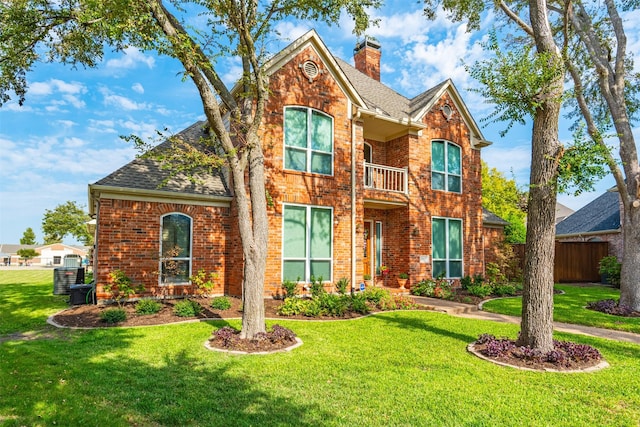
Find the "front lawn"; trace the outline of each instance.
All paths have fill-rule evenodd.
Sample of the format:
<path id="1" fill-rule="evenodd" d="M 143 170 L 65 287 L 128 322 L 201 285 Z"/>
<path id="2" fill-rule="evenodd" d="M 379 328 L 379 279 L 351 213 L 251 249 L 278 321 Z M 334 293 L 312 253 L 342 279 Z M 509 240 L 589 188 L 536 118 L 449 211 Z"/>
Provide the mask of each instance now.
<path id="1" fill-rule="evenodd" d="M 612 367 L 592 374 L 568 374 L 529 372 L 498 366 L 471 356 L 465 347 L 484 332 L 515 338 L 518 329 L 516 325 L 479 321 L 422 311 L 398 311 L 347 321 L 277 321 L 295 332 L 305 344 L 291 352 L 268 355 L 235 356 L 206 350 L 204 344 L 214 329 L 229 324 L 239 328 L 240 321 L 218 321 L 126 329 L 120 328 L 74 331 L 54 339 L 0 342 L 0 425 L 203 426 L 452 426 L 463 425 L 484 426 L 507 425 L 548 426 L 639 425 L 640 417 L 640 346 L 588 337 L 557 333 L 556 337 L 598 347 Z M 47 294 L 52 288 L 50 283 L 29 288 Z M 6 285 L 0 285 L 0 298 Z"/>
<path id="2" fill-rule="evenodd" d="M 601 286 L 593 286 L 583 287 L 571 285 L 556 285 L 555 288 L 564 291 L 564 294 L 554 294 L 554 320 L 559 322 L 570 323 L 631 332 L 640 333 L 640 317 L 623 317 L 610 315 L 585 308 L 589 302 L 593 302 L 605 299 L 619 299 L 620 290 L 609 287 Z M 485 311 L 516 316 L 521 316 L 521 309 L 522 299 L 518 298 L 499 299 L 486 302 L 482 307 Z"/>

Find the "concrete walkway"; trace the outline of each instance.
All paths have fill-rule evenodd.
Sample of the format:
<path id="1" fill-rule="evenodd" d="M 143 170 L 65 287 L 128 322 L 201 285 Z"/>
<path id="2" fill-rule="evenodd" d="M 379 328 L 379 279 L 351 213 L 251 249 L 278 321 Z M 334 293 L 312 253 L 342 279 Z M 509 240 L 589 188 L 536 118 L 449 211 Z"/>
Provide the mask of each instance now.
<path id="1" fill-rule="evenodd" d="M 411 296 L 417 303 L 426 306 L 428 309 L 449 314 L 453 316 L 464 317 L 482 320 L 486 320 L 509 323 L 520 324 L 522 318 L 518 317 L 486 312 L 478 309 L 476 306 L 434 298 Z M 577 334 L 609 339 L 628 343 L 640 344 L 640 334 L 592 327 L 558 322 L 554 322 L 554 329 L 558 331 Z"/>

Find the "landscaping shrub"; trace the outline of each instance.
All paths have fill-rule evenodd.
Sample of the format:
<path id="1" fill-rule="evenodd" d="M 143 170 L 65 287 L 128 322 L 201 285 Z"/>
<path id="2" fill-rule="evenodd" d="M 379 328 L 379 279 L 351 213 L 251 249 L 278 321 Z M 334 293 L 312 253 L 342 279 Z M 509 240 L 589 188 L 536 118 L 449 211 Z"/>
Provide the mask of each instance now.
<path id="1" fill-rule="evenodd" d="M 304 313 L 308 304 L 310 300 L 306 300 L 298 298 L 293 297 L 291 298 L 286 298 L 283 303 L 279 306 L 277 311 L 279 315 L 287 316 L 300 315 Z"/>
<path id="2" fill-rule="evenodd" d="M 208 278 L 205 269 L 200 269 L 197 273 L 189 278 L 191 282 L 195 285 L 197 289 L 197 293 L 200 295 L 207 295 L 211 293 L 215 287 L 215 280 L 219 277 L 217 273 L 213 272 L 209 273 Z"/>
<path id="3" fill-rule="evenodd" d="M 370 312 L 370 308 L 367 304 L 366 296 L 362 293 L 352 294 L 350 301 L 351 303 L 351 311 L 361 314 L 366 314 Z"/>
<path id="4" fill-rule="evenodd" d="M 176 303 L 173 310 L 175 315 L 181 317 L 194 317 L 201 313 L 202 308 L 198 302 L 186 299 Z"/>
<path id="5" fill-rule="evenodd" d="M 211 300 L 211 305 L 210 303 L 211 308 L 218 310 L 226 310 L 230 308 L 231 308 L 231 302 L 228 297 L 224 296 L 219 296 L 221 297 L 216 297 Z"/>
<path id="6" fill-rule="evenodd" d="M 125 310 L 121 308 L 111 308 L 104 311 L 100 313 L 100 318 L 103 322 L 111 324 L 119 323 L 125 321 L 127 317 Z"/>
<path id="7" fill-rule="evenodd" d="M 606 256 L 601 259 L 599 265 L 599 273 L 606 276 L 606 281 L 611 285 L 619 289 L 620 285 L 621 265 L 615 256 Z"/>
<path id="8" fill-rule="evenodd" d="M 310 290 L 312 298 L 318 297 L 319 296 L 324 293 L 325 293 L 325 290 L 322 281 L 323 283 L 323 277 L 321 276 L 317 278 L 311 275 L 311 279 Z"/>
<path id="9" fill-rule="evenodd" d="M 286 280 L 282 283 L 281 287 L 284 291 L 283 299 L 292 298 L 296 296 L 297 294 L 298 287 L 298 283 L 296 281 Z"/>
<path id="10" fill-rule="evenodd" d="M 302 313 L 304 316 L 311 317 L 317 317 L 322 315 L 323 311 L 321 305 L 318 300 L 314 298 L 315 299 L 307 300 L 307 304 L 305 305 Z"/>
<path id="11" fill-rule="evenodd" d="M 472 295 L 482 298 L 484 298 L 493 293 L 493 289 L 491 286 L 485 285 L 473 285 L 468 288 L 468 292 Z"/>
<path id="12" fill-rule="evenodd" d="M 271 330 L 261 334 L 257 334 L 257 338 L 251 342 L 257 343 L 263 340 L 267 340 L 274 344 L 281 344 L 286 345 L 296 343 L 296 334 L 290 330 L 279 325 L 276 324 L 272 326 Z M 216 341 L 221 347 L 228 348 L 232 348 L 236 343 L 240 342 L 239 331 L 229 326 L 224 326 L 213 333 L 212 341 Z"/>
<path id="13" fill-rule="evenodd" d="M 634 315 L 634 310 L 629 306 L 623 304 L 619 304 L 619 301 L 611 299 L 602 300 L 588 303 L 586 308 L 593 310 L 601 312 L 606 314 L 629 317 Z"/>
<path id="14" fill-rule="evenodd" d="M 372 303 L 377 306 L 379 304 L 380 300 L 390 295 L 389 291 L 382 288 L 368 287 L 363 293 L 365 298 L 368 302 Z"/>
<path id="15" fill-rule="evenodd" d="M 162 309 L 162 304 L 154 300 L 148 299 L 142 299 L 136 303 L 135 308 L 135 312 L 140 315 L 149 315 L 157 313 Z"/>
<path id="16" fill-rule="evenodd" d="M 337 290 L 340 295 L 345 295 L 347 291 L 348 286 L 350 282 L 348 278 L 340 278 L 336 284 L 336 286 Z"/>
<path id="17" fill-rule="evenodd" d="M 498 284 L 500 285 L 496 285 L 493 287 L 493 291 L 492 293 L 497 296 L 512 296 L 516 294 L 516 288 L 514 285 L 508 284 Z"/>
<path id="18" fill-rule="evenodd" d="M 415 295 L 421 296 L 432 297 L 434 296 L 434 291 L 436 284 L 433 280 L 424 279 L 419 282 L 414 284 L 411 288 L 411 293 Z"/>
<path id="19" fill-rule="evenodd" d="M 347 311 L 349 307 L 349 303 L 348 298 L 341 295 L 323 293 L 316 299 L 314 299 L 319 305 L 322 315 L 337 317 L 343 316 Z"/>

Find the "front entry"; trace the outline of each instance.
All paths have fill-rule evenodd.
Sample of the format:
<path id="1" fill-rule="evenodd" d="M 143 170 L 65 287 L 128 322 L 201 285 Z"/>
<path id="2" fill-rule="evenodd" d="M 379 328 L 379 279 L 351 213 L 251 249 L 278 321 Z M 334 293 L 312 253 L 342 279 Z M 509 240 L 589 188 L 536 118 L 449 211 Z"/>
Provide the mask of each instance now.
<path id="1" fill-rule="evenodd" d="M 363 274 L 368 275 L 373 279 L 376 275 L 376 273 L 382 262 L 382 222 L 378 221 L 364 220 L 364 242 L 363 265 Z"/>

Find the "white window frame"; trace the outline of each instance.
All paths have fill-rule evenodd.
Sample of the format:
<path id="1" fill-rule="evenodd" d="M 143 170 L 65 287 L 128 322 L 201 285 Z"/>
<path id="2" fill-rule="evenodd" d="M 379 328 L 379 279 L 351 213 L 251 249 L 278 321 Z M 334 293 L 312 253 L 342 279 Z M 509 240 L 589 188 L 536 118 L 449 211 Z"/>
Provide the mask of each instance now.
<path id="1" fill-rule="evenodd" d="M 334 165 L 335 139 L 334 137 L 335 127 L 334 117 L 320 110 L 309 107 L 296 105 L 289 105 L 284 107 L 283 118 L 283 170 L 310 173 L 326 176 L 334 176 Z M 287 146 L 286 135 L 286 110 L 290 108 L 302 110 L 306 110 L 307 114 L 307 144 L 306 148 L 291 146 Z M 311 144 L 312 118 L 313 112 L 315 112 L 329 118 L 331 121 L 331 151 L 329 152 L 312 149 Z M 306 161 L 305 170 L 301 171 L 296 169 L 289 169 L 285 167 L 287 152 L 287 148 L 306 152 Z M 311 169 L 312 155 L 314 152 L 326 154 L 330 154 L 331 158 L 331 169 L 330 173 L 313 172 Z"/>
<path id="2" fill-rule="evenodd" d="M 460 218 L 438 217 L 433 216 L 432 219 L 431 231 L 432 239 L 432 274 L 434 278 L 436 277 L 434 273 L 435 267 L 435 263 L 444 261 L 446 266 L 445 271 L 445 278 L 450 279 L 463 278 L 465 269 L 464 260 L 464 221 Z M 435 251 L 433 239 L 433 224 L 434 220 L 445 220 L 445 248 L 446 258 L 435 258 Z M 461 245 L 460 254 L 461 258 L 457 259 L 449 258 L 449 246 L 450 242 L 449 229 L 449 221 L 456 221 L 460 222 L 460 228 L 461 238 L 460 245 Z M 460 262 L 461 268 L 461 273 L 460 277 L 456 276 L 452 277 L 450 273 L 450 261 Z"/>
<path id="3" fill-rule="evenodd" d="M 435 139 L 431 141 L 431 186 L 432 190 L 449 192 L 459 194 L 463 194 L 463 178 L 462 174 L 463 168 L 463 152 L 461 146 L 451 141 L 440 139 Z M 445 171 L 435 171 L 433 168 L 433 143 L 435 142 L 444 143 L 444 161 Z M 448 151 L 450 145 L 458 147 L 460 155 L 460 174 L 457 174 L 449 172 Z M 444 175 L 444 180 L 445 188 L 433 188 L 433 174 L 436 173 Z M 449 176 L 459 177 L 460 181 L 460 191 L 455 191 L 449 190 Z"/>
<path id="4" fill-rule="evenodd" d="M 331 256 L 328 258 L 315 258 L 312 260 L 325 261 L 329 261 L 329 271 L 331 277 L 327 278 L 323 277 L 323 282 L 332 282 L 334 261 L 333 263 L 334 241 L 334 212 L 333 207 L 313 205 L 287 203 L 283 204 L 282 219 L 282 249 L 285 245 L 285 218 L 284 211 L 287 206 L 306 208 L 306 215 L 305 219 L 306 223 L 306 246 L 305 250 L 306 252 L 304 257 L 295 257 L 285 258 L 283 249 L 281 259 L 281 276 L 284 281 L 284 267 L 285 261 L 305 261 L 305 276 L 301 278 L 300 283 L 309 283 L 311 279 L 311 213 L 312 209 L 321 209 L 330 211 L 331 219 L 331 231 L 330 242 L 331 246 L 330 251 Z"/>
<path id="5" fill-rule="evenodd" d="M 163 279 L 163 261 L 169 258 L 164 258 L 163 253 L 163 228 L 164 218 L 174 215 L 178 215 L 189 219 L 189 257 L 172 257 L 171 260 L 178 261 L 188 261 L 189 269 L 187 273 L 188 278 L 192 276 L 193 254 L 193 219 L 192 217 L 181 212 L 170 212 L 163 214 L 160 218 L 160 222 L 159 226 L 160 230 L 159 241 L 159 265 L 158 270 L 160 273 L 158 279 L 160 286 L 183 285 L 187 285 L 191 284 L 190 280 L 179 282 L 165 282 Z"/>

